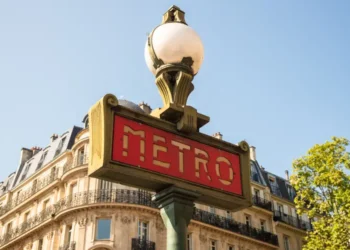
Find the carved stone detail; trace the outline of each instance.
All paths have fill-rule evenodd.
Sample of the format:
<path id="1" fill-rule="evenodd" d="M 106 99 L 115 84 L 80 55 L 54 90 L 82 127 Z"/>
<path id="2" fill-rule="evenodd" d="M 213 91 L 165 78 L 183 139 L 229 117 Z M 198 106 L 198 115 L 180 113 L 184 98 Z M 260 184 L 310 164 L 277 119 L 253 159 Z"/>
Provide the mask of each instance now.
<path id="1" fill-rule="evenodd" d="M 157 232 L 163 232 L 165 230 L 165 226 L 163 222 L 161 221 L 157 221 L 155 224 L 155 225 Z"/>
<path id="2" fill-rule="evenodd" d="M 78 223 L 80 227 L 82 227 L 86 226 L 86 225 L 88 221 L 87 217 L 82 217 L 78 219 Z"/>
<path id="3" fill-rule="evenodd" d="M 124 224 L 130 224 L 131 222 L 131 218 L 127 216 L 123 216 L 122 218 L 121 216 L 121 222 Z"/>
<path id="4" fill-rule="evenodd" d="M 202 234 L 200 234 L 199 237 L 200 241 L 204 243 L 208 242 L 207 241 L 207 239 L 206 235 Z"/>

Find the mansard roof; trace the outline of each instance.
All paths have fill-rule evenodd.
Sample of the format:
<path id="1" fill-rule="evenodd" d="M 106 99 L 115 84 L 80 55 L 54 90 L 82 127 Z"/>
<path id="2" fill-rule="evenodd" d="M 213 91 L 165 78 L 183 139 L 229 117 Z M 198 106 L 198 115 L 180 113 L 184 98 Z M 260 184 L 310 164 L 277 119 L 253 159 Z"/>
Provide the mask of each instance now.
<path id="1" fill-rule="evenodd" d="M 32 157 L 21 165 L 20 165 L 15 173 L 10 189 L 12 189 L 18 185 L 37 171 L 50 162 L 56 158 L 61 154 L 67 150 L 71 149 L 74 143 L 75 136 L 83 129 L 75 126 L 70 129 L 54 140 L 46 147 L 38 152 Z"/>

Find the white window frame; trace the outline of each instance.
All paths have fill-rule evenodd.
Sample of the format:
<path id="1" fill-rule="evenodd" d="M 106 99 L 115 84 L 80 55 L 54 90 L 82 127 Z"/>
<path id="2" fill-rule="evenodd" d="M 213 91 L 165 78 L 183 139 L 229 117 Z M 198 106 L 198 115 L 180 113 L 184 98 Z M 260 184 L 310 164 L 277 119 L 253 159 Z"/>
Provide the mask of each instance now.
<path id="1" fill-rule="evenodd" d="M 226 249 L 231 250 L 235 250 L 235 249 L 234 245 L 228 245 L 228 248 Z"/>
<path id="2" fill-rule="evenodd" d="M 283 235 L 283 240 L 284 250 L 290 250 L 290 245 L 289 236 L 285 235 Z"/>
<path id="3" fill-rule="evenodd" d="M 215 214 L 216 213 L 215 208 L 216 207 L 209 206 L 208 208 L 209 212 Z"/>
<path id="4" fill-rule="evenodd" d="M 251 227 L 252 226 L 251 215 L 247 214 L 244 214 L 245 221 L 245 225 L 249 225 Z"/>
<path id="5" fill-rule="evenodd" d="M 267 231 L 266 224 L 266 220 L 260 219 L 260 229 L 266 232 Z"/>
<path id="6" fill-rule="evenodd" d="M 186 246 L 186 250 L 193 250 L 193 246 L 192 233 L 188 233 L 187 236 Z"/>
<path id="7" fill-rule="evenodd" d="M 209 250 L 218 250 L 217 245 L 217 241 L 212 239 L 209 241 L 210 246 L 209 244 Z"/>
<path id="8" fill-rule="evenodd" d="M 139 220 L 138 225 L 138 238 L 143 240 L 147 240 L 148 242 L 149 238 L 149 222 L 144 220 Z M 144 239 L 143 237 L 143 231 L 144 227 L 146 230 L 146 234 Z M 146 225 L 146 227 L 143 226 Z"/>

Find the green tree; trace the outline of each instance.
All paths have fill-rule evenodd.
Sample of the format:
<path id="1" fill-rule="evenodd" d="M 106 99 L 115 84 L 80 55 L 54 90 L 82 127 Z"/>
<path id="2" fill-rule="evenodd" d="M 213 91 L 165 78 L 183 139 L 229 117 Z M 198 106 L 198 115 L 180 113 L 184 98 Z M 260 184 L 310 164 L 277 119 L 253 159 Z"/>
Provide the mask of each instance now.
<path id="1" fill-rule="evenodd" d="M 317 144 L 308 150 L 307 154 L 293 162 L 293 173 L 291 177 L 291 183 L 297 191 L 295 201 L 298 215 L 307 214 L 309 218 L 313 219 L 313 230 L 308 232 L 303 250 L 343 250 L 350 249 L 350 177 L 349 173 L 350 167 L 350 156 L 346 149 L 349 144 L 348 140 L 344 138 L 332 137 L 332 141 L 328 141 L 323 144 Z"/>

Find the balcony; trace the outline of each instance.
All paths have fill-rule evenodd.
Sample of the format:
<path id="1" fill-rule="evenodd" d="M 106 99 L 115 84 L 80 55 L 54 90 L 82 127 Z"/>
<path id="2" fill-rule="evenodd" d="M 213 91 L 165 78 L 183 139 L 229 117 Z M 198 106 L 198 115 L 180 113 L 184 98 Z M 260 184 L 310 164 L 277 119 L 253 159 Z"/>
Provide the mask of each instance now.
<path id="1" fill-rule="evenodd" d="M 21 192 L 20 194 L 16 196 L 16 198 L 12 197 L 8 202 L 7 204 L 0 208 L 0 216 L 4 215 L 6 213 L 25 201 L 47 186 L 53 182 L 57 179 L 58 179 L 58 171 L 56 171 L 38 180 L 33 182 L 32 186 L 25 191 Z"/>
<path id="2" fill-rule="evenodd" d="M 132 250 L 155 250 L 155 242 L 149 241 L 139 238 L 133 238 L 132 241 Z"/>
<path id="3" fill-rule="evenodd" d="M 193 219 L 204 223 L 230 231 L 236 233 L 253 238 L 254 239 L 258 240 L 274 245 L 278 246 L 278 239 L 277 235 L 271 233 L 257 228 L 255 228 L 239 222 L 237 222 L 232 219 L 224 217 L 199 209 L 195 209 Z"/>
<path id="4" fill-rule="evenodd" d="M 75 158 L 74 163 L 69 162 L 63 166 L 63 170 L 62 175 L 63 175 L 70 170 L 74 168 L 82 166 L 88 164 L 88 155 L 84 154 L 82 154 Z"/>
<path id="5" fill-rule="evenodd" d="M 275 210 L 274 213 L 274 219 L 275 221 L 279 221 L 294 227 L 299 229 L 308 231 L 312 230 L 312 224 L 309 222 L 305 221 L 293 216 L 285 214 L 283 212 Z"/>
<path id="6" fill-rule="evenodd" d="M 59 250 L 75 250 L 76 248 L 76 242 L 72 241 L 74 242 L 71 242 L 59 247 Z"/>
<path id="7" fill-rule="evenodd" d="M 68 209 L 85 205 L 104 203 L 122 203 L 142 205 L 153 208 L 157 208 L 157 206 L 152 200 L 152 194 L 146 191 L 140 190 L 116 189 L 108 189 L 104 190 L 94 190 L 77 193 L 66 197 L 57 202 L 39 214 L 28 219 L 27 222 L 21 224 L 10 232 L 4 235 L 0 240 L 0 247 L 6 244 L 41 224 L 51 220 L 56 215 Z M 255 239 L 274 245 L 278 246 L 278 241 L 277 236 L 269 232 L 264 231 L 260 229 L 254 228 L 242 223 L 237 222 L 232 219 L 224 217 L 198 209 L 195 209 L 192 219 L 204 223 Z M 140 240 L 135 242 L 132 249 L 156 249 L 154 248 L 147 248 L 150 244 L 143 244 Z M 73 250 L 75 248 L 68 248 L 69 250 Z"/>
<path id="8" fill-rule="evenodd" d="M 271 201 L 269 201 L 265 199 L 255 195 L 253 195 L 252 200 L 254 205 L 258 207 L 262 208 L 269 211 L 272 211 L 272 205 Z"/>
<path id="9" fill-rule="evenodd" d="M 1 239 L 0 237 L 0 246 L 1 246 L 7 243 L 17 237 L 48 220 L 51 219 L 54 212 L 53 207 L 51 206 L 38 214 L 33 216 L 29 218 L 24 222 L 15 228 L 6 233 Z"/>

